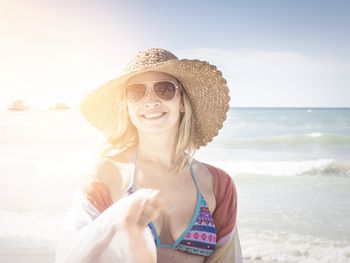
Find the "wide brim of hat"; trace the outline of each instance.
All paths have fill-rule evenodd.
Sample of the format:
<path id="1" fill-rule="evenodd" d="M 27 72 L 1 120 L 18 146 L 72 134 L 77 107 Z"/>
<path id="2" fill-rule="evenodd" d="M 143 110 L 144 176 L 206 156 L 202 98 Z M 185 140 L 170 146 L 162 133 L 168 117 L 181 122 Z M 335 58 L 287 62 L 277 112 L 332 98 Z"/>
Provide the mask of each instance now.
<path id="1" fill-rule="evenodd" d="M 138 74 L 149 71 L 158 71 L 166 73 L 173 76 L 180 81 L 190 100 L 194 118 L 194 143 L 197 148 L 207 145 L 207 143 L 212 141 L 214 137 L 218 135 L 218 131 L 222 128 L 229 109 L 229 102 L 230 98 L 226 80 L 223 77 L 221 72 L 214 66 L 205 61 L 195 60 L 184 59 L 180 60 L 172 60 L 156 63 L 130 72 L 110 81 L 104 85 L 94 90 L 83 99 L 80 105 L 81 114 L 95 127 L 105 132 L 108 136 L 113 134 L 116 129 L 117 119 L 119 118 L 120 106 L 123 94 L 123 89 L 127 81 L 132 77 Z"/>

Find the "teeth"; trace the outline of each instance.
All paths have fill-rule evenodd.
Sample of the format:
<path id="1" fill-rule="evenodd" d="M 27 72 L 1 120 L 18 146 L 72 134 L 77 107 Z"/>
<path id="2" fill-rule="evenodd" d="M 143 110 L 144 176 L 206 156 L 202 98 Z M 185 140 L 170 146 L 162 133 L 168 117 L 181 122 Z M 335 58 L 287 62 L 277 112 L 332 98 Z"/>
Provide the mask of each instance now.
<path id="1" fill-rule="evenodd" d="M 163 113 L 157 113 L 155 114 L 147 114 L 143 116 L 146 118 L 155 118 L 163 115 Z"/>

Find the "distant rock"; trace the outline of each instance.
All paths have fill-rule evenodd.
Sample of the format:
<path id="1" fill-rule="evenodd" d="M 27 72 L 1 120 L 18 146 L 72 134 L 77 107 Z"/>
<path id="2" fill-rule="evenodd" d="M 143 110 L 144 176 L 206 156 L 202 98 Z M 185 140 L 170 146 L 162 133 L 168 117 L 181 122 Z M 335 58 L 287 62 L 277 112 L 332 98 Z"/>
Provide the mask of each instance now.
<path id="1" fill-rule="evenodd" d="M 56 103 L 54 104 L 49 107 L 51 111 L 52 110 L 69 110 L 70 108 L 67 104 L 63 103 Z"/>
<path id="2" fill-rule="evenodd" d="M 23 100 L 15 100 L 9 108 L 8 106 L 8 110 L 17 111 L 24 111 L 29 110 L 30 106 L 26 104 L 25 104 Z"/>

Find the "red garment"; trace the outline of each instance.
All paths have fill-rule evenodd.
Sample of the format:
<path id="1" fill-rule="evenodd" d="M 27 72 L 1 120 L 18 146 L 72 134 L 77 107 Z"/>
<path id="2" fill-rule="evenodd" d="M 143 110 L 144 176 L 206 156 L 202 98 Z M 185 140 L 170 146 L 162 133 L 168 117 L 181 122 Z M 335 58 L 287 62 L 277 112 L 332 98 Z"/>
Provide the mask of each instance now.
<path id="1" fill-rule="evenodd" d="M 216 202 L 216 207 L 213 216 L 214 222 L 217 229 L 217 241 L 231 233 L 233 231 L 236 224 L 237 212 L 237 194 L 235 186 L 233 181 L 231 177 L 224 171 L 220 169 L 205 163 L 203 163 L 208 169 L 212 175 L 213 181 L 213 188 L 215 196 Z"/>

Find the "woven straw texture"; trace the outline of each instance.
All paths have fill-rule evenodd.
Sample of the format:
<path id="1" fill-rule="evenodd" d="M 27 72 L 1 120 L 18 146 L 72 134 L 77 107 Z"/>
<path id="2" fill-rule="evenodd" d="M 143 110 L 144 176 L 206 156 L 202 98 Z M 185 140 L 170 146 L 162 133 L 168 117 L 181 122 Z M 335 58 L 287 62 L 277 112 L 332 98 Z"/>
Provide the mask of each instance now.
<path id="1" fill-rule="evenodd" d="M 222 127 L 229 109 L 229 92 L 226 81 L 223 77 L 221 72 L 214 66 L 205 61 L 184 59 L 180 60 L 173 54 L 165 49 L 154 48 L 137 53 L 126 66 L 123 74 L 119 77 L 94 90 L 83 99 L 80 106 L 80 110 L 84 116 L 92 125 L 110 135 L 117 129 L 116 125 L 116 121 L 120 115 L 120 102 L 124 93 L 123 90 L 128 79 L 138 74 L 149 71 L 158 71 L 166 73 L 175 77 L 182 85 L 189 97 L 194 116 L 195 144 L 197 148 L 204 146 L 216 136 Z"/>

